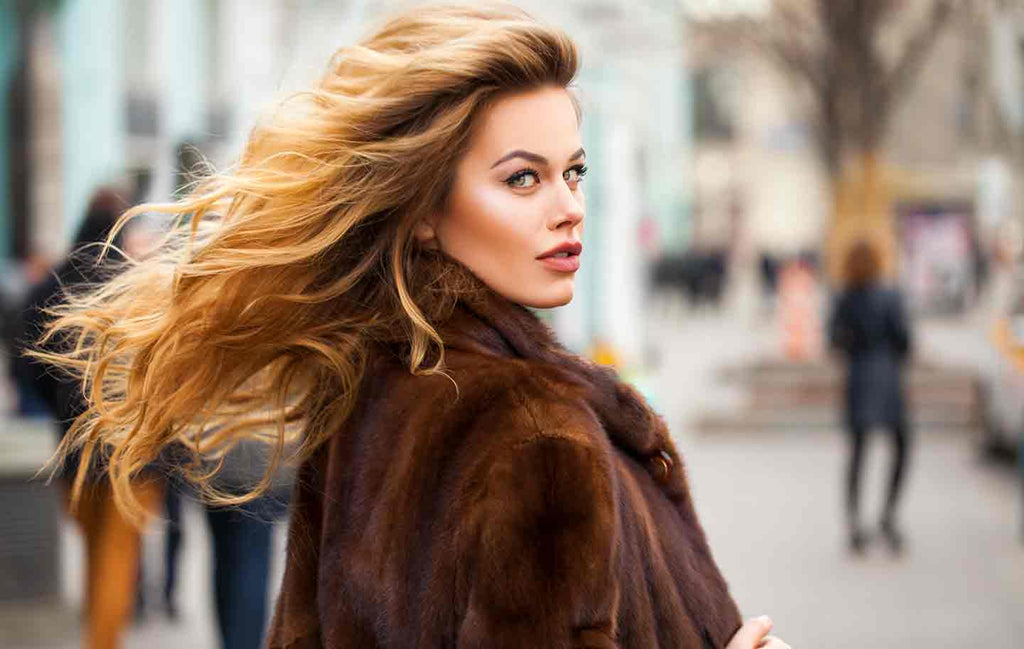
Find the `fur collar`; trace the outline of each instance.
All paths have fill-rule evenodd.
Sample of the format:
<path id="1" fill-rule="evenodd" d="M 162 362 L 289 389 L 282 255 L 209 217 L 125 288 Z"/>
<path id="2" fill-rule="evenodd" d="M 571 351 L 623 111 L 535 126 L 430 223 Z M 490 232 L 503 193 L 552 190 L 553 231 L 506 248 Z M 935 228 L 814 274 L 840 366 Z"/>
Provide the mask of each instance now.
<path id="1" fill-rule="evenodd" d="M 502 357 L 515 358 L 542 365 L 561 380 L 578 387 L 581 396 L 598 417 L 613 445 L 650 469 L 668 495 L 676 501 L 688 493 L 679 456 L 671 440 L 664 422 L 632 387 L 622 382 L 611 368 L 599 366 L 568 351 L 557 341 L 552 331 L 529 310 L 502 297 L 485 285 L 462 265 L 449 261 L 451 272 L 465 274 L 466 284 L 474 289 L 463 292 L 446 318 L 437 324 L 446 348 Z"/>

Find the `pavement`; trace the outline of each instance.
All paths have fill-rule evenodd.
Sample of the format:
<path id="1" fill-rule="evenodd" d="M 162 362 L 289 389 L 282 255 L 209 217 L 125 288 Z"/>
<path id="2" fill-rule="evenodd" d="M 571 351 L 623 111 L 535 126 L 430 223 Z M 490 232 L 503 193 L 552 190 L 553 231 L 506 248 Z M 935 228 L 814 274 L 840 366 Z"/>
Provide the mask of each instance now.
<path id="1" fill-rule="evenodd" d="M 655 319 L 647 337 L 664 342 L 659 401 L 685 459 L 695 503 L 716 559 L 745 618 L 768 613 L 774 620 L 776 633 L 795 648 L 954 648 L 1019 649 L 1024 643 L 1024 538 L 1021 511 L 1022 486 L 1014 468 L 989 465 L 978 454 L 976 431 L 946 427 L 916 430 L 902 506 L 902 527 L 907 539 L 907 552 L 895 557 L 878 541 L 860 559 L 847 553 L 841 487 L 847 443 L 840 429 L 780 429 L 701 432 L 692 424 L 708 409 L 743 408 L 747 397 L 735 386 L 718 381 L 718 367 L 777 354 L 780 346 L 775 328 L 762 319 L 705 313 Z M 919 353 L 931 362 L 969 370 L 986 355 L 985 329 L 972 319 L 923 321 L 918 323 Z M 868 449 L 862 499 L 869 522 L 878 520 L 890 454 L 884 435 L 873 435 Z"/>
<path id="2" fill-rule="evenodd" d="M 719 369 L 772 354 L 779 346 L 772 322 L 758 314 L 691 312 L 675 308 L 657 308 L 644 321 L 654 364 L 646 376 L 653 402 L 665 417 L 684 457 L 695 501 L 714 553 L 745 617 L 768 614 L 775 620 L 777 634 L 795 648 L 953 648 L 1018 649 L 1024 645 L 1024 549 L 1020 510 L 1021 486 L 1013 470 L 982 463 L 971 430 L 916 430 L 902 519 L 909 549 L 899 558 L 876 542 L 862 559 L 847 554 L 842 522 L 840 485 L 846 444 L 840 430 L 785 429 L 701 432 L 693 424 L 705 411 L 743 407 L 747 397 L 739 386 L 719 382 Z M 186 536 L 181 569 L 181 620 L 173 624 L 154 610 L 131 628 L 125 643 L 127 649 L 216 648 L 210 587 L 209 540 L 201 511 L 194 507 L 184 510 Z M 0 647 L 75 648 L 75 623 L 81 602 L 81 540 L 72 526 L 62 525 L 63 614 L 35 619 L 31 610 L 0 604 Z M 959 367 L 969 366 L 986 345 L 980 327 L 971 320 L 920 323 L 921 353 Z M 864 502 L 870 514 L 877 515 L 888 458 L 883 436 L 874 437 L 867 452 Z M 150 601 L 158 601 L 163 534 L 157 525 L 146 538 L 146 586 Z M 278 529 L 273 583 L 279 582 L 283 552 L 284 528 Z M 35 631 L 12 635 L 12 624 Z"/>

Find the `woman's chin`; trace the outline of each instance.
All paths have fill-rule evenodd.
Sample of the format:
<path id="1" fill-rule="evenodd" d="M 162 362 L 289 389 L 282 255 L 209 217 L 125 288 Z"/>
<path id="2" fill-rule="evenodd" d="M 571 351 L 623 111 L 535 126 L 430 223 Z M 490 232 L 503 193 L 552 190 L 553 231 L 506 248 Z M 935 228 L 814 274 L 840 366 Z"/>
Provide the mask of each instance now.
<path id="1" fill-rule="evenodd" d="M 552 287 L 548 290 L 544 291 L 539 291 L 529 296 L 524 300 L 520 300 L 520 303 L 528 307 L 538 309 L 548 309 L 555 308 L 567 305 L 572 301 L 574 294 L 574 284 L 570 281 L 564 285 L 556 287 Z"/>

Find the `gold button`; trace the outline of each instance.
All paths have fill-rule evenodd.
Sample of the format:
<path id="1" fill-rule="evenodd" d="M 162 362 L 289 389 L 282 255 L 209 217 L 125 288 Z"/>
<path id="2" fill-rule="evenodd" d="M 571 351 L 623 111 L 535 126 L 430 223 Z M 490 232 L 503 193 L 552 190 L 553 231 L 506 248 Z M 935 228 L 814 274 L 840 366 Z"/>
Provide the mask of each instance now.
<path id="1" fill-rule="evenodd" d="M 652 472 L 655 478 L 662 483 L 667 482 L 670 476 L 673 464 L 671 456 L 665 450 L 659 450 L 657 454 L 652 457 L 650 461 Z"/>

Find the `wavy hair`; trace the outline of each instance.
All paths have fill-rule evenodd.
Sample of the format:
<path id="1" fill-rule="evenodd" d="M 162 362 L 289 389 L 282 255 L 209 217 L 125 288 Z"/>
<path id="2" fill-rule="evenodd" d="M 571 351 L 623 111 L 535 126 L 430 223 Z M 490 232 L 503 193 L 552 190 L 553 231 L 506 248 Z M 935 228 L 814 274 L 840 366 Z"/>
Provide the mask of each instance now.
<path id="1" fill-rule="evenodd" d="M 186 475 L 218 503 L 236 503 L 264 492 L 281 462 L 306 458 L 342 424 L 352 410 L 371 343 L 383 340 L 403 342 L 411 373 L 443 373 L 444 348 L 434 324 L 462 289 L 441 265 L 418 262 L 433 253 L 418 248 L 412 235 L 414 224 L 445 205 L 456 163 L 467 147 L 476 116 L 500 95 L 550 85 L 569 88 L 579 67 L 576 46 L 566 34 L 508 6 L 482 7 L 418 7 L 394 18 L 359 43 L 338 50 L 314 88 L 290 97 L 252 130 L 240 160 L 232 169 L 200 179 L 191 193 L 174 203 L 141 205 L 127 211 L 117 226 L 146 211 L 173 216 L 171 228 L 153 257 L 125 261 L 112 280 L 72 293 L 57 308 L 33 355 L 71 374 L 80 384 L 88 405 L 58 449 L 58 454 L 83 453 L 73 492 L 77 496 L 90 463 L 103 458 L 118 506 L 133 515 L 141 511 L 132 493 L 130 481 L 174 444 L 190 449 L 193 459 L 219 457 L 241 440 L 259 439 L 272 445 L 272 459 L 262 483 L 237 498 L 213 489 L 207 465 L 191 461 Z"/>

